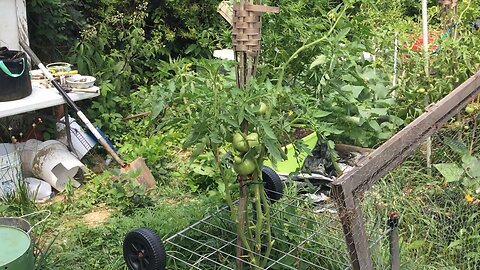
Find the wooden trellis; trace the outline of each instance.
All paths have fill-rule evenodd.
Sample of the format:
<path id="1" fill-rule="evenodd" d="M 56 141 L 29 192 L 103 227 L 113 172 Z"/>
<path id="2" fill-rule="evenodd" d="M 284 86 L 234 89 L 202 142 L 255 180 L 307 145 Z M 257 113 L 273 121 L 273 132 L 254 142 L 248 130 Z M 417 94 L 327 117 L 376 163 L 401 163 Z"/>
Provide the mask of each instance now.
<path id="1" fill-rule="evenodd" d="M 275 13 L 279 13 L 279 8 L 262 5 L 260 0 L 235 0 L 233 4 L 233 8 L 232 27 L 233 25 L 232 36 L 233 48 L 235 52 L 235 58 L 238 63 L 237 70 L 237 86 L 242 87 L 245 85 L 249 78 L 255 75 L 256 67 L 260 51 L 261 41 L 262 14 L 268 12 Z"/>

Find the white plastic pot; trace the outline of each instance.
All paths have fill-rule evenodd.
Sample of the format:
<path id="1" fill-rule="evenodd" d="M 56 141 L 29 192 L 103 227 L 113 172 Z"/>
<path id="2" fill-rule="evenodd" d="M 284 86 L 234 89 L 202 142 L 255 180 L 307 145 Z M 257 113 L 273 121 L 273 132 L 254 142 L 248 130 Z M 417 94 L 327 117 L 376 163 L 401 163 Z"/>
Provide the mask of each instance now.
<path id="1" fill-rule="evenodd" d="M 30 198 L 37 202 L 43 202 L 53 197 L 54 194 L 53 194 L 51 185 L 48 183 L 39 179 L 29 177 L 24 180 L 26 183 L 28 187 L 28 191 Z"/>
<path id="2" fill-rule="evenodd" d="M 39 149 L 35 157 L 34 156 L 32 171 L 35 176 L 44 180 L 57 190 L 61 192 L 65 189 L 65 186 L 69 180 L 75 188 L 81 185 L 73 179 L 80 168 L 84 166 L 71 152 L 69 152 L 66 146 L 59 142 L 54 140 L 48 140 L 39 145 Z"/>
<path id="3" fill-rule="evenodd" d="M 33 176 L 32 170 L 33 162 L 34 158 L 38 151 L 39 147 L 39 146 L 42 142 L 38 140 L 34 139 L 30 139 L 24 143 L 17 143 L 16 146 L 18 153 L 19 153 L 22 165 L 22 169 L 24 177 Z"/>

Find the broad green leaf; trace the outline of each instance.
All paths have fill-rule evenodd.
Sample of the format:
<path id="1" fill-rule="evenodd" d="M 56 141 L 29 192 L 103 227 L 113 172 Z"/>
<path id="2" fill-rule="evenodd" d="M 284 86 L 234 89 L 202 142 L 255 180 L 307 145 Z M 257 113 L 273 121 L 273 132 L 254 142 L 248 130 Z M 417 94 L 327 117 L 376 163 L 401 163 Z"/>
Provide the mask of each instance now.
<path id="1" fill-rule="evenodd" d="M 314 61 L 314 62 L 311 63 L 310 68 L 311 69 L 319 65 L 324 65 L 327 61 L 327 60 L 326 56 L 322 54 L 323 55 L 318 56 Z"/>
<path id="2" fill-rule="evenodd" d="M 469 190 L 477 190 L 480 185 L 480 178 L 476 178 L 466 177 L 462 179 L 462 185 L 466 187 Z"/>
<path id="3" fill-rule="evenodd" d="M 361 78 L 367 81 L 370 81 L 377 78 L 378 77 L 375 71 L 376 70 L 371 69 L 367 71 L 362 73 L 363 74 L 359 74 Z"/>
<path id="4" fill-rule="evenodd" d="M 446 180 L 448 182 L 454 182 L 459 181 L 463 174 L 464 174 L 464 170 L 461 167 L 454 163 L 445 163 L 441 164 L 434 164 L 434 166 Z"/>
<path id="5" fill-rule="evenodd" d="M 205 151 L 206 145 L 206 144 L 207 143 L 203 142 L 199 144 L 198 144 L 192 152 L 190 158 L 192 161 Z"/>
<path id="6" fill-rule="evenodd" d="M 342 90 L 348 92 L 352 93 L 352 95 L 356 100 L 364 89 L 364 86 L 344 85 L 346 86 L 341 87 Z"/>
<path id="7" fill-rule="evenodd" d="M 315 118 L 320 118 L 325 117 L 331 114 L 331 112 L 323 111 L 324 110 L 319 110 L 315 112 L 312 116 Z"/>
<path id="8" fill-rule="evenodd" d="M 350 74 L 345 74 L 341 76 L 341 79 L 347 82 L 353 83 L 358 81 L 357 78 L 356 78 Z"/>
<path id="9" fill-rule="evenodd" d="M 363 118 L 366 119 L 370 118 L 371 113 L 370 109 L 368 109 L 363 106 L 359 106 L 357 107 L 359 115 Z"/>
<path id="10" fill-rule="evenodd" d="M 378 116 L 383 116 L 388 114 L 388 109 L 386 108 L 371 108 L 370 111 L 372 114 L 380 115 Z"/>
<path id="11" fill-rule="evenodd" d="M 463 165 L 462 163 L 462 165 L 469 177 L 476 178 L 480 177 L 480 161 L 475 157 L 468 155 L 464 155 L 462 158 Z"/>
<path id="12" fill-rule="evenodd" d="M 378 83 L 372 87 L 372 89 L 374 92 L 377 99 L 382 99 L 386 97 L 387 97 L 388 93 L 389 93 L 389 89 L 384 85 L 380 83 Z"/>
<path id="13" fill-rule="evenodd" d="M 368 122 L 370 123 L 369 124 L 371 128 L 378 132 L 381 131 L 381 128 L 377 121 L 373 120 L 372 120 Z"/>
<path id="14" fill-rule="evenodd" d="M 165 108 L 165 104 L 163 100 L 157 100 L 157 101 L 153 106 L 152 110 L 151 119 L 156 119 L 164 109 Z"/>

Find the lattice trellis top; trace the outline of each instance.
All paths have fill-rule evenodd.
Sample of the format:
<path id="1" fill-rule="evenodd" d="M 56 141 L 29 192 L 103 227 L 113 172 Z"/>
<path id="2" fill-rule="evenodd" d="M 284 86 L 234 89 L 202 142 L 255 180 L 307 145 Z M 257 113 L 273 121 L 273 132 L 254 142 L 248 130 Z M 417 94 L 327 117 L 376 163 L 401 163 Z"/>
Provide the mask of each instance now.
<path id="1" fill-rule="evenodd" d="M 266 12 L 277 13 L 279 12 L 279 7 L 274 7 L 261 5 L 257 5 L 249 3 L 233 3 L 233 29 L 232 33 L 233 37 L 233 46 L 235 51 L 242 52 L 257 52 L 260 50 L 261 30 L 262 24 L 261 19 L 261 15 Z"/>
<path id="2" fill-rule="evenodd" d="M 440 0 L 439 3 L 443 6 L 449 6 L 453 7 L 457 6 L 457 0 Z"/>

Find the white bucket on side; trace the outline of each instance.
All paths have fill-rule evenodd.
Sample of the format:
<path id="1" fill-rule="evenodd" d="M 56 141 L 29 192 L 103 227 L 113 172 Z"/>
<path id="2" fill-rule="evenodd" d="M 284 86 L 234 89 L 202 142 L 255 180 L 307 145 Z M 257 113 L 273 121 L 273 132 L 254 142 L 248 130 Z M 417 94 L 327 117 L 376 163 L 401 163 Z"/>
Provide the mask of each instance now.
<path id="1" fill-rule="evenodd" d="M 59 142 L 54 140 L 48 140 L 39 145 L 39 149 L 33 161 L 32 173 L 37 177 L 44 180 L 57 190 L 61 192 L 65 189 L 65 186 L 69 180 L 75 188 L 81 184 L 73 179 L 80 168 L 84 166 L 71 152 L 69 152 L 66 146 Z"/>
<path id="2" fill-rule="evenodd" d="M 37 202 L 42 202 L 47 200 L 53 197 L 54 194 L 53 194 L 51 185 L 48 183 L 39 179 L 29 177 L 24 180 L 28 186 L 28 190 L 30 198 L 31 198 Z"/>
<path id="3" fill-rule="evenodd" d="M 3 197 L 14 192 L 19 181 L 22 177 L 21 164 L 20 158 L 15 148 L 15 144 L 5 143 L 1 143 L 0 146 L 0 197 Z"/>

